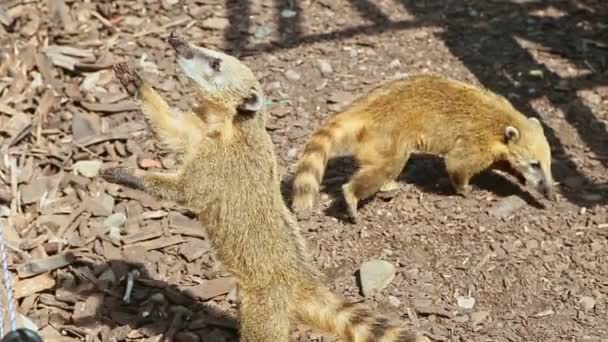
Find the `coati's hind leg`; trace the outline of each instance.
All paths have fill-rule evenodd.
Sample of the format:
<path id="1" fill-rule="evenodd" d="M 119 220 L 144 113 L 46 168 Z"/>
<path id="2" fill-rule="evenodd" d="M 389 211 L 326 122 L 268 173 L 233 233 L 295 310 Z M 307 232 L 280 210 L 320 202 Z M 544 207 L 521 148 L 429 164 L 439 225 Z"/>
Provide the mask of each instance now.
<path id="1" fill-rule="evenodd" d="M 450 181 L 455 191 L 460 195 L 466 197 L 472 189 L 471 185 L 469 183 L 471 178 L 490 166 L 492 163 L 492 159 L 490 153 L 482 153 L 485 151 L 477 151 L 459 147 L 467 144 L 461 143 L 445 155 L 445 160 L 446 170 L 450 179 Z M 475 146 L 475 144 L 469 144 L 469 146 Z"/>
<path id="2" fill-rule="evenodd" d="M 288 311 L 288 304 L 286 298 L 282 298 L 280 289 L 270 289 L 253 291 L 240 286 L 239 291 L 239 304 L 238 309 L 240 342 L 260 342 L 265 341 L 288 342 L 290 331 L 290 315 Z"/>
<path id="3" fill-rule="evenodd" d="M 128 167 L 115 167 L 104 170 L 101 174 L 102 178 L 108 182 L 143 191 L 159 199 L 171 201 L 178 203 L 183 203 L 184 188 L 179 176 L 174 174 L 150 172 Z"/>
<path id="4" fill-rule="evenodd" d="M 357 154 L 357 159 L 359 163 L 359 169 L 354 175 L 351 180 L 342 187 L 344 197 L 349 215 L 354 222 L 357 218 L 357 210 L 358 202 L 370 197 L 381 190 L 384 191 L 394 190 L 399 186 L 395 181 L 401 172 L 409 157 L 409 153 L 399 153 L 381 154 L 373 149 L 367 149 L 364 153 Z"/>
<path id="5" fill-rule="evenodd" d="M 145 81 L 141 78 L 139 74 L 125 63 L 116 63 L 113 68 L 115 76 L 120 82 L 126 91 L 135 98 L 151 129 L 161 142 L 165 144 L 170 148 L 177 152 L 183 152 L 193 138 L 193 128 L 197 125 L 193 122 L 197 119 L 192 113 L 183 113 L 170 107 L 164 99 Z"/>

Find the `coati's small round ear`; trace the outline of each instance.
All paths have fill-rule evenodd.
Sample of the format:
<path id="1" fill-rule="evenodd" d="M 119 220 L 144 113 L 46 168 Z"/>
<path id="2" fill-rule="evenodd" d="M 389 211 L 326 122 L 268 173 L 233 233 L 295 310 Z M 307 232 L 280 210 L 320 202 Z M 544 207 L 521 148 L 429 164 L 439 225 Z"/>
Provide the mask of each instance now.
<path id="1" fill-rule="evenodd" d="M 507 126 L 505 129 L 505 140 L 508 142 L 514 142 L 518 140 L 519 138 L 519 130 L 516 128 L 512 126 Z"/>
<path id="2" fill-rule="evenodd" d="M 528 120 L 533 123 L 537 125 L 542 129 L 542 125 L 540 121 L 536 118 L 532 117 L 531 116 Z"/>
<path id="3" fill-rule="evenodd" d="M 249 112 L 256 112 L 263 108 L 264 100 L 261 94 L 256 88 L 252 88 L 250 92 L 250 96 L 244 99 L 244 100 L 238 107 L 238 111 Z"/>

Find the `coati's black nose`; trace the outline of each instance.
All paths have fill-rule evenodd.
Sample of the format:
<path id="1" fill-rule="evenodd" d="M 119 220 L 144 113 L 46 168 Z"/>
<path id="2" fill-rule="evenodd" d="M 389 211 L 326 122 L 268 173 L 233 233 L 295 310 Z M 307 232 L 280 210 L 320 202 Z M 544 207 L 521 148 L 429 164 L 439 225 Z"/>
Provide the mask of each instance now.
<path id="1" fill-rule="evenodd" d="M 190 59 L 194 57 L 194 53 L 192 49 L 187 42 L 173 30 L 167 39 L 168 44 L 177 52 L 177 54 L 186 59 Z"/>

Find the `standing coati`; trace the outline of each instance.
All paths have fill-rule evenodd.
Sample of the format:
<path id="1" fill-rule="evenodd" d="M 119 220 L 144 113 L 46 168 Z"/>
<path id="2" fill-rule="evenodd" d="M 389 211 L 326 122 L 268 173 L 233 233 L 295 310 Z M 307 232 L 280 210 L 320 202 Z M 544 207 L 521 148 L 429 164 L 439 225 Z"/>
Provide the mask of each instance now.
<path id="1" fill-rule="evenodd" d="M 298 164 L 294 181 L 292 210 L 302 219 L 309 216 L 315 204 L 328 159 L 336 155 L 352 153 L 359 164 L 359 170 L 342 189 L 350 217 L 356 221 L 358 202 L 380 191 L 393 190 L 399 186 L 395 181 L 413 152 L 422 152 L 443 155 L 450 180 L 456 192 L 464 195 L 470 190 L 469 179 L 485 169 L 494 167 L 508 170 L 538 189 L 548 198 L 555 199 L 554 186 L 551 170 L 551 151 L 540 122 L 534 118 L 528 118 L 519 112 L 504 98 L 489 91 L 460 82 L 433 75 L 418 75 L 403 79 L 393 80 L 374 88 L 367 96 L 362 96 L 343 111 L 334 116 L 321 128 L 312 135 Z"/>
<path id="2" fill-rule="evenodd" d="M 173 109 L 136 73 L 123 63 L 114 66 L 115 75 L 130 94 L 134 96 L 151 128 L 161 141 L 181 154 L 181 164 L 176 173 L 155 173 L 132 168 L 117 167 L 105 170 L 102 175 L 106 181 L 145 191 L 159 198 L 173 201 L 186 207 L 197 215 L 221 261 L 237 280 L 239 303 L 239 324 L 240 340 L 248 342 L 287 342 L 293 322 L 300 321 L 353 342 L 382 341 L 421 342 L 430 340 L 376 314 L 362 304 L 347 303 L 322 284 L 320 271 L 314 267 L 294 217 L 282 198 L 274 146 L 265 128 L 267 116 L 262 88 L 251 70 L 237 59 L 220 52 L 196 46 L 172 33 L 167 41 L 176 52 L 179 65 L 196 89 L 196 105 L 191 111 L 183 113 Z"/>

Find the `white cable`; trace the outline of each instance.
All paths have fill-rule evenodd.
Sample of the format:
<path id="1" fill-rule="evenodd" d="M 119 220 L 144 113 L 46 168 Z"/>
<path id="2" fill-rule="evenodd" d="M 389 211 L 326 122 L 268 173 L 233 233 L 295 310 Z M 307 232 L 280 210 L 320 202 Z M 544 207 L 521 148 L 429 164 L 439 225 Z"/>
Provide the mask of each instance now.
<path id="1" fill-rule="evenodd" d="M 10 331 L 13 331 L 17 330 L 16 313 L 13 301 L 13 292 L 11 275 L 8 266 L 8 258 L 6 248 L 6 243 L 4 235 L 4 228 L 0 223 L 0 257 L 3 276 L 4 286 L 6 290 L 7 304 L 7 311 L 10 324 Z M 4 316 L 0 307 L 0 339 L 4 334 Z"/>

